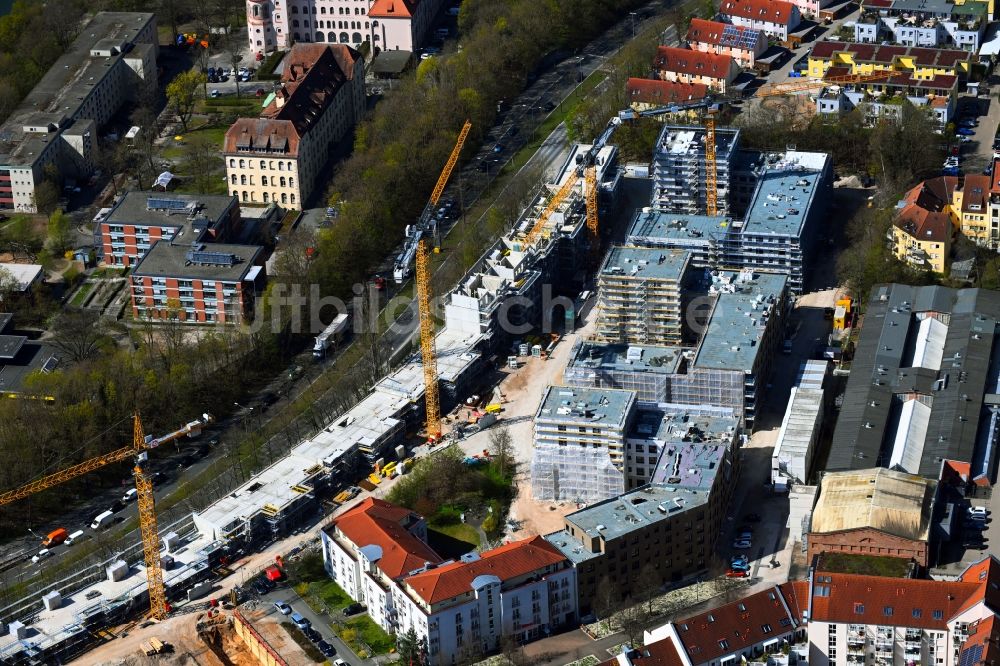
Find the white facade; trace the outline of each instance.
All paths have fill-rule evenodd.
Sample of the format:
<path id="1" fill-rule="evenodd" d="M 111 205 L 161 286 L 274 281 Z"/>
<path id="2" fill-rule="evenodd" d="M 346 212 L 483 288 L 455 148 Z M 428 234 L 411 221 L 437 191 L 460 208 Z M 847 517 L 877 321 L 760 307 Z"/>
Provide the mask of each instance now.
<path id="1" fill-rule="evenodd" d="M 744 17 L 739 15 L 731 14 L 725 14 L 723 9 L 723 16 L 731 23 L 737 26 L 751 28 L 761 31 L 770 36 L 783 41 L 787 40 L 790 33 L 794 31 L 801 22 L 801 14 L 798 6 L 793 6 L 791 10 L 791 15 L 787 23 L 781 23 L 764 19 Z"/>
<path id="2" fill-rule="evenodd" d="M 888 39 L 894 44 L 909 46 L 958 48 L 975 52 L 979 51 L 985 30 L 986 21 L 961 21 L 955 18 L 929 19 L 919 24 L 903 17 L 889 16 L 879 16 L 855 23 L 855 42 L 876 44 Z"/>

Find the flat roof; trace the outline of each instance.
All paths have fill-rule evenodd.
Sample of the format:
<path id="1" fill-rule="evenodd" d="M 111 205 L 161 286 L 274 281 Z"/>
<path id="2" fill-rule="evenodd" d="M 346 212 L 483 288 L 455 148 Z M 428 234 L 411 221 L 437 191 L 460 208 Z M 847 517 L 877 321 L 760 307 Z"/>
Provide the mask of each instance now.
<path id="1" fill-rule="evenodd" d="M 151 12 L 100 12 L 94 16 L 66 51 L 48 70 L 42 78 L 0 127 L 0 164 L 12 166 L 32 165 L 58 136 L 58 131 L 43 133 L 25 133 L 24 127 L 65 126 L 68 120 L 78 114 L 79 106 L 113 68 L 108 66 L 109 62 L 129 56 L 126 52 L 109 57 L 91 56 L 91 48 L 103 40 L 111 39 L 120 44 L 133 42 L 137 36 L 156 16 Z"/>
<path id="2" fill-rule="evenodd" d="M 670 486 L 646 485 L 619 496 L 602 501 L 567 515 L 566 520 L 590 537 L 601 537 L 606 540 L 612 540 L 649 527 L 657 523 L 671 520 L 680 513 L 704 506 L 708 502 L 710 494 L 707 490 L 680 488 Z M 553 542 L 561 551 L 565 548 Z"/>
<path id="3" fill-rule="evenodd" d="M 872 528 L 907 539 L 924 541 L 928 540 L 937 485 L 937 481 L 906 473 L 884 468 L 874 468 L 865 470 L 827 473 L 823 477 L 817 502 L 812 515 L 811 533 L 829 533 L 855 529 Z"/>
<path id="4" fill-rule="evenodd" d="M 42 342 L 24 339 L 15 345 L 17 349 L 12 358 L 4 357 L 0 366 L 0 393 L 20 393 L 22 389 L 22 382 L 32 372 L 41 371 L 45 368 L 54 369 L 59 363 L 58 351 Z M 1 336 L 5 338 L 21 336 Z"/>
<path id="5" fill-rule="evenodd" d="M 748 374 L 752 373 L 760 348 L 759 344 L 765 330 L 767 320 L 784 292 L 788 281 L 787 276 L 776 274 L 745 272 L 729 272 L 719 272 L 717 279 L 724 289 L 731 289 L 720 294 L 713 310 L 705 333 L 698 348 L 693 367 L 735 370 Z"/>
<path id="6" fill-rule="evenodd" d="M 704 152 L 705 128 L 700 126 L 668 125 L 663 128 L 657 141 L 656 152 L 680 157 L 697 155 Z M 728 127 L 717 127 L 715 132 L 717 157 L 727 159 L 729 155 L 737 146 L 739 133 L 739 129 Z"/>
<path id="7" fill-rule="evenodd" d="M 787 151 L 777 160 L 768 162 L 764 172 L 759 176 L 756 188 L 743 223 L 742 233 L 757 234 L 769 234 L 799 237 L 801 233 L 821 179 L 830 158 L 828 154 L 794 151 Z"/>
<path id="8" fill-rule="evenodd" d="M 579 367 L 632 372 L 647 372 L 659 374 L 672 374 L 678 372 L 685 352 L 694 352 L 680 347 L 633 345 L 595 342 L 582 339 L 576 346 L 569 362 L 569 367 Z"/>
<path id="9" fill-rule="evenodd" d="M 19 291 L 26 291 L 36 280 L 40 279 L 44 269 L 42 265 L 32 264 L 6 263 L 0 263 L 0 271 L 8 271 L 17 282 Z"/>
<path id="10" fill-rule="evenodd" d="M 27 336 L 11 335 L 0 335 L 0 359 L 5 360 L 13 360 L 27 340 Z"/>
<path id="11" fill-rule="evenodd" d="M 772 453 L 772 458 L 782 460 L 799 460 L 806 461 L 810 456 L 810 451 L 823 407 L 823 390 L 798 387 L 790 388 L 790 396 Z"/>
<path id="12" fill-rule="evenodd" d="M 243 280 L 255 265 L 256 260 L 263 251 L 262 246 L 215 243 L 199 244 L 178 244 L 163 240 L 155 243 L 140 260 L 133 273 L 133 277 L 165 277 L 187 279 L 213 280 L 236 282 Z M 199 246 L 203 252 L 221 255 L 229 254 L 235 256 L 234 263 L 228 265 L 224 263 L 193 263 L 188 260 L 188 253 L 192 251 Z"/>
<path id="13" fill-rule="evenodd" d="M 654 440 L 660 444 L 680 446 L 689 443 L 700 445 L 721 444 L 729 446 L 738 433 L 739 419 L 730 412 L 724 415 L 722 409 L 703 406 L 688 406 L 672 405 L 664 408 L 640 410 L 632 426 L 629 436 L 629 440 Z"/>
<path id="14" fill-rule="evenodd" d="M 570 534 L 567 530 L 563 529 L 544 536 L 545 539 L 554 546 L 574 565 L 578 565 L 598 557 L 602 557 L 604 553 L 593 552 L 584 547 L 580 541 Z"/>
<path id="15" fill-rule="evenodd" d="M 600 424 L 624 429 L 628 413 L 636 401 L 636 394 L 632 391 L 612 389 L 547 386 L 535 416 L 536 421 L 540 419 L 568 423 L 591 424 Z"/>
<path id="16" fill-rule="evenodd" d="M 109 213 L 104 222 L 110 225 L 141 225 L 167 227 L 190 228 L 198 221 L 214 226 L 225 219 L 232 207 L 239 205 L 235 196 L 221 195 L 198 195 L 136 191 L 129 191 Z M 195 236 L 188 238 L 181 238 L 184 232 L 174 239 L 190 242 L 197 240 Z"/>
<path id="17" fill-rule="evenodd" d="M 681 282 L 688 267 L 690 256 L 689 252 L 656 248 L 648 248 L 628 246 L 614 246 L 607 254 L 600 270 L 600 277 L 616 277 Z"/>
<path id="18" fill-rule="evenodd" d="M 715 481 L 715 477 L 723 463 L 729 447 L 721 444 L 717 445 L 687 442 L 681 440 L 668 443 L 660 457 L 650 479 L 651 484 L 687 489 L 710 490 Z"/>
<path id="19" fill-rule="evenodd" d="M 641 209 L 636 215 L 628 232 L 629 242 L 640 243 L 647 238 L 666 238 L 696 242 L 706 242 L 710 239 L 724 236 L 729 231 L 732 222 L 730 217 L 724 216 L 694 215 L 648 209 Z"/>

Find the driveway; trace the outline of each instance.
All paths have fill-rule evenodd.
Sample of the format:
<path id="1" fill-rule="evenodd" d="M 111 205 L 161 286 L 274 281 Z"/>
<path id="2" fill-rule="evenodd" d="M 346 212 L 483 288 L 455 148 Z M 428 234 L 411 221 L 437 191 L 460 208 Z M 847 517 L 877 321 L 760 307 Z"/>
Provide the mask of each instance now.
<path id="1" fill-rule="evenodd" d="M 338 637 L 334 634 L 331 628 L 332 618 L 325 613 L 317 613 L 290 587 L 278 587 L 259 599 L 261 610 L 266 612 L 265 617 L 279 623 L 292 620 L 278 612 L 273 603 L 277 601 L 285 601 L 292 607 L 293 611 L 298 613 L 310 621 L 313 627 L 324 639 L 335 647 L 338 657 L 346 661 L 353 666 L 365 666 L 375 661 L 363 659 L 356 654 Z"/>

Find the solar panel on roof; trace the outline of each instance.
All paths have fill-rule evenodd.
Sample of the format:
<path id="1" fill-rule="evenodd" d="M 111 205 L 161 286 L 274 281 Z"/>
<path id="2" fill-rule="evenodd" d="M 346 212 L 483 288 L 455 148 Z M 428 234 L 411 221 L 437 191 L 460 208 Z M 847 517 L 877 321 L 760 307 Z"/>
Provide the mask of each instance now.
<path id="1" fill-rule="evenodd" d="M 147 209 L 152 210 L 183 210 L 187 208 L 190 202 L 185 200 L 165 198 L 147 197 Z"/>
<path id="2" fill-rule="evenodd" d="M 41 369 L 42 372 L 47 374 L 55 370 L 59 362 L 58 357 L 54 356 L 50 356 L 44 363 Z"/>
<path id="3" fill-rule="evenodd" d="M 739 30 L 736 26 L 726 25 L 723 31 L 722 37 L 722 41 L 727 44 L 741 48 L 749 49 L 753 47 L 757 40 L 757 35 L 755 31 L 749 30 Z"/>
<path id="4" fill-rule="evenodd" d="M 975 644 L 963 651 L 960 656 L 959 666 L 974 666 L 980 662 L 983 651 L 983 644 Z"/>
<path id="5" fill-rule="evenodd" d="M 206 265 L 229 266 L 233 266 L 236 262 L 236 257 L 233 253 L 202 251 L 191 251 L 187 253 L 187 260 L 193 263 Z"/>

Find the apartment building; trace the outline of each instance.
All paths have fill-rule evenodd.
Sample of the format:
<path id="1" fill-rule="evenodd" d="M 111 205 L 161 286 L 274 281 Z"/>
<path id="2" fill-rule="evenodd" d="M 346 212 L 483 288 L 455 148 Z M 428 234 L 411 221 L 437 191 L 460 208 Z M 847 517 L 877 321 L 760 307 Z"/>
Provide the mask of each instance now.
<path id="1" fill-rule="evenodd" d="M 677 475 L 598 502 L 565 516 L 563 529 L 544 537 L 572 563 L 577 572 L 579 613 L 605 615 L 609 606 L 635 593 L 692 578 L 710 566 L 716 538 L 722 527 L 735 478 L 733 452 L 720 445 L 690 444 L 672 449 L 667 448 L 662 455 L 666 469 Z"/>
<path id="2" fill-rule="evenodd" d="M 140 191 L 130 191 L 125 194 L 97 226 L 95 233 L 104 263 L 110 266 L 127 268 L 135 265 L 155 243 L 161 240 L 188 243 L 225 242 L 239 232 L 241 221 L 239 204 L 234 196 L 170 194 Z"/>
<path id="3" fill-rule="evenodd" d="M 967 174 L 959 185 L 953 189 L 952 207 L 954 211 L 953 216 L 958 218 L 958 227 L 961 234 L 978 245 L 996 250 L 1000 245 L 1000 228 L 994 229 L 991 225 L 990 198 L 991 176 L 980 174 Z"/>
<path id="4" fill-rule="evenodd" d="M 827 552 L 900 558 L 914 563 L 925 570 L 930 564 L 930 533 L 937 495 L 937 481 L 885 468 L 827 473 L 821 478 L 819 496 L 812 512 L 808 538 L 808 561 L 813 563 L 815 557 Z"/>
<path id="5" fill-rule="evenodd" d="M 682 336 L 682 293 L 689 282 L 689 254 L 685 252 L 617 245 L 608 252 L 598 273 L 598 312 L 596 337 L 599 341 L 659 345 L 680 343 Z"/>
<path id="6" fill-rule="evenodd" d="M 157 32 L 155 14 L 142 12 L 99 12 L 80 30 L 80 34 L 0 127 L 0 209 L 36 213 L 35 188 L 45 177 L 46 166 L 54 166 L 62 178 L 87 179 L 95 171 L 98 133 L 127 101 L 134 100 L 157 85 Z"/>
<path id="7" fill-rule="evenodd" d="M 164 240 L 153 245 L 137 263 L 130 277 L 133 318 L 137 320 L 174 320 L 189 323 L 243 324 L 254 318 L 255 296 L 261 293 L 266 285 L 264 248 L 259 246 L 212 243 L 179 244 Z"/>
<path id="8" fill-rule="evenodd" d="M 952 47 L 978 54 L 991 13 L 986 2 L 971 1 L 959 4 L 940 0 L 890 0 L 885 7 L 881 3 L 877 9 L 873 7 L 862 12 L 855 24 L 855 42 L 877 44 L 887 41 L 903 46 L 936 47 Z"/>
<path id="9" fill-rule="evenodd" d="M 943 129 L 952 119 L 956 110 L 959 88 L 959 76 L 952 74 L 938 74 L 926 79 L 918 78 L 907 72 L 892 72 L 887 79 L 861 84 L 854 84 L 849 89 L 838 84 L 823 88 L 816 99 L 816 110 L 818 114 L 832 114 L 843 115 L 860 108 L 866 126 L 873 126 L 884 120 L 901 122 L 904 101 L 918 108 L 926 109 Z M 837 66 L 827 70 L 827 79 L 849 75 L 849 67 Z"/>
<path id="10" fill-rule="evenodd" d="M 942 275 L 946 275 L 950 264 L 950 252 L 956 223 L 953 204 L 958 178 L 945 176 L 932 179 L 919 184 L 907 192 L 897 209 L 890 232 L 890 246 L 895 257 L 918 269 L 927 269 Z"/>
<path id="11" fill-rule="evenodd" d="M 549 386 L 545 390 L 534 420 L 534 445 L 531 467 L 532 496 L 537 499 L 589 503 L 623 493 L 625 488 L 625 438 L 636 416 L 636 394 L 630 391 Z"/>
<path id="12" fill-rule="evenodd" d="M 442 0 L 319 0 L 315 2 L 296 0 L 284 5 L 278 0 L 247 0 L 246 7 L 250 52 L 261 55 L 303 43 L 322 43 L 348 45 L 356 49 L 364 42 L 370 43 L 373 53 L 390 50 L 414 51 L 428 39 L 433 20 L 441 8 Z"/>
<path id="13" fill-rule="evenodd" d="M 676 47 L 658 46 L 653 65 L 655 75 L 663 81 L 691 84 L 700 84 L 724 95 L 740 72 L 740 67 L 731 56 Z"/>
<path id="14" fill-rule="evenodd" d="M 418 514 L 375 498 L 367 498 L 333 520 L 320 532 L 326 571 L 351 597 L 365 605 L 368 615 L 385 630 L 397 635 L 413 629 L 426 648 L 428 663 L 435 666 L 467 661 L 481 653 L 499 649 L 501 638 L 508 637 L 521 643 L 533 640 L 578 621 L 576 598 L 576 572 L 560 552 L 540 537 L 510 543 L 481 553 L 471 552 L 456 561 L 445 561 L 427 543 L 427 522 Z"/>
<path id="15" fill-rule="evenodd" d="M 723 20 L 736 26 L 758 30 L 771 37 L 786 43 L 801 22 L 801 12 L 797 5 L 783 0 L 725 0 L 720 4 L 719 13 Z"/>
<path id="16" fill-rule="evenodd" d="M 287 56 L 279 87 L 266 98 L 260 118 L 239 118 L 226 132 L 224 148 L 228 186 L 232 194 L 242 202 L 273 203 L 292 209 L 301 209 L 320 183 L 321 171 L 329 158 L 331 146 L 345 137 L 363 116 L 365 103 L 363 59 L 358 52 L 344 45 L 295 45 Z"/>
<path id="17" fill-rule="evenodd" d="M 827 471 L 858 470 L 880 465 L 937 480 L 943 459 L 971 464 L 970 483 L 986 485 L 996 480 L 996 415 L 988 402 L 1000 385 L 1000 355 L 995 324 L 1000 317 L 1000 292 L 978 289 L 954 289 L 893 284 L 876 286 L 871 293 L 827 463 Z"/>
<path id="18" fill-rule="evenodd" d="M 668 105 L 703 100 L 709 93 L 709 87 L 703 84 L 682 83 L 659 80 L 630 77 L 626 84 L 626 95 L 631 109 L 642 111 L 663 107 Z M 655 117 L 665 122 L 669 114 L 662 114 Z"/>
<path id="19" fill-rule="evenodd" d="M 703 214 L 707 213 L 705 149 L 705 131 L 703 127 L 666 125 L 658 138 L 653 157 L 653 184 L 652 207 L 658 210 L 690 214 Z M 727 215 L 729 207 L 730 175 L 734 167 L 740 131 L 736 128 L 718 127 L 715 134 L 716 146 L 717 211 L 721 215 Z"/>
<path id="20" fill-rule="evenodd" d="M 767 38 L 762 31 L 754 29 L 695 17 L 691 19 L 686 41 L 690 49 L 718 55 L 728 55 L 742 68 L 751 69 L 755 66 L 756 60 L 766 52 L 768 47 Z"/>
<path id="21" fill-rule="evenodd" d="M 819 80 L 824 78 L 832 68 L 838 67 L 843 74 L 870 74 L 877 71 L 890 71 L 908 73 L 917 81 L 933 80 L 937 75 L 954 75 L 962 79 L 970 72 L 973 56 L 969 51 L 950 49 L 937 49 L 908 46 L 877 45 L 831 41 L 821 41 L 814 44 L 809 54 L 807 76 Z M 872 87 L 875 92 L 880 90 L 876 87 Z"/>

